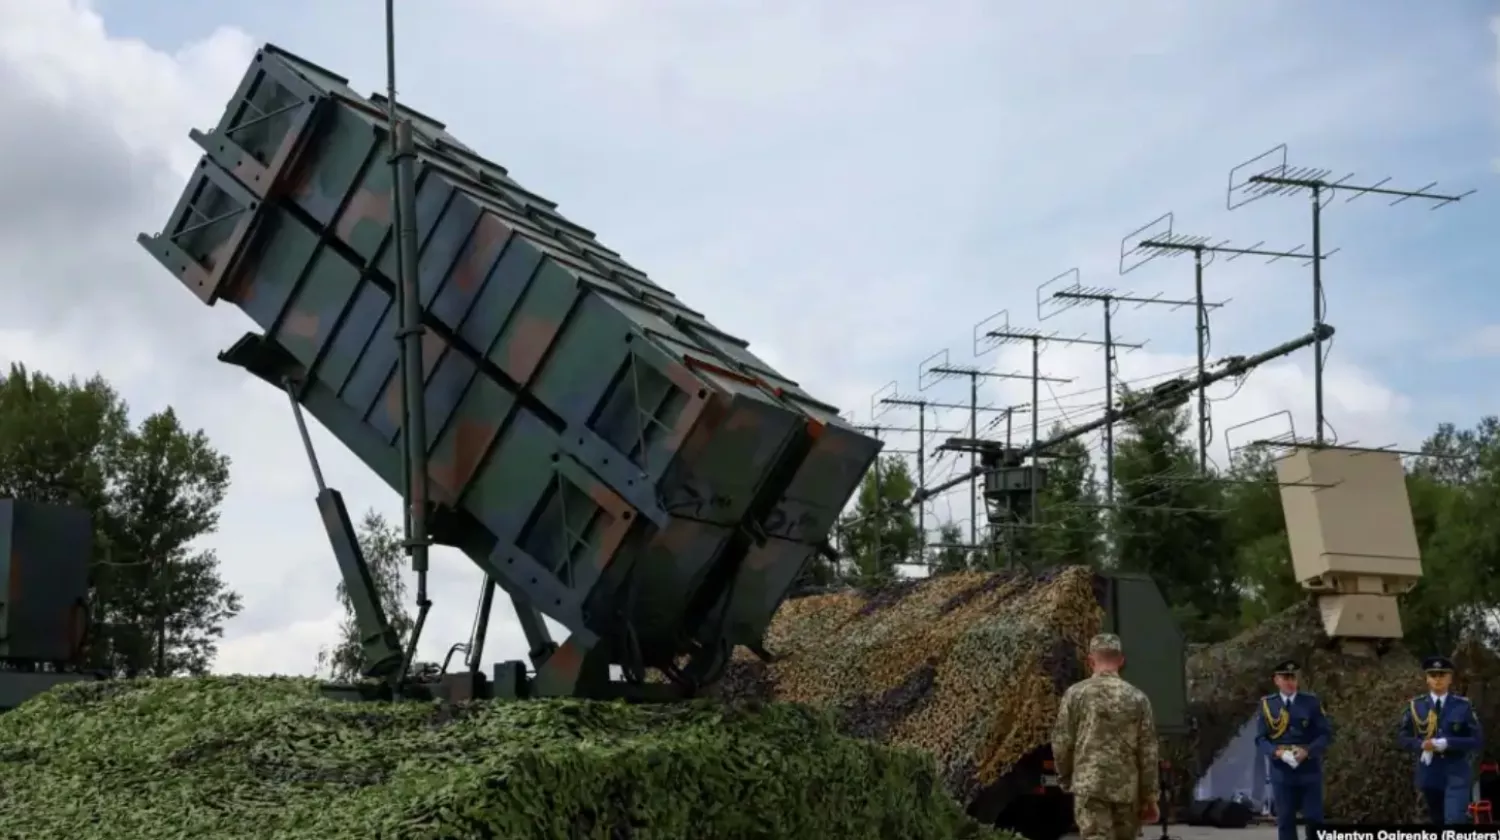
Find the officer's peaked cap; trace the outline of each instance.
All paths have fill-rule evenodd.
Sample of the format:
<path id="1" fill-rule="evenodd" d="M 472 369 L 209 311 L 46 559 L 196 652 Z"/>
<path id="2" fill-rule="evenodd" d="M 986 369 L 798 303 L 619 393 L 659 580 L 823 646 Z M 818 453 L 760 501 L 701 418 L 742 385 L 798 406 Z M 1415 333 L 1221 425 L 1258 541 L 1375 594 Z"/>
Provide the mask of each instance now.
<path id="1" fill-rule="evenodd" d="M 1274 674 L 1278 676 L 1296 676 L 1300 670 L 1298 663 L 1293 660 L 1286 660 L 1279 663 L 1275 666 Z"/>
<path id="2" fill-rule="evenodd" d="M 1446 673 L 1452 673 L 1455 669 L 1451 660 L 1446 657 L 1440 656 L 1429 656 L 1424 659 L 1422 663 L 1424 671 L 1431 674 Z"/>

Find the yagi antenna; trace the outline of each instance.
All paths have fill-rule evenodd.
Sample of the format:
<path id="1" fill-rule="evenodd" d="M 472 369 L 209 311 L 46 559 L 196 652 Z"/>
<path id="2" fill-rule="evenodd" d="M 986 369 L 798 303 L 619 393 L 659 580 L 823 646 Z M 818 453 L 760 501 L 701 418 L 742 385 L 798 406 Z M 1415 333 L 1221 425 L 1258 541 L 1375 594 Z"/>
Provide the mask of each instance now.
<path id="1" fill-rule="evenodd" d="M 1039 318 L 1043 318 L 1044 303 L 1048 300 L 1055 301 L 1059 311 L 1090 303 L 1100 303 L 1103 313 L 1103 341 L 1073 340 L 1069 343 L 1094 344 L 1103 348 L 1105 355 L 1105 416 L 1112 416 L 1115 409 L 1115 377 L 1117 373 L 1117 349 L 1129 351 L 1142 348 L 1146 343 L 1119 342 L 1114 336 L 1113 317 L 1122 303 L 1133 303 L 1137 309 L 1147 305 L 1164 305 L 1174 309 L 1197 305 L 1199 309 L 1216 308 L 1222 304 L 1204 304 L 1199 301 L 1172 300 L 1159 295 L 1147 297 L 1118 292 L 1111 288 L 1086 286 L 1081 283 L 1079 270 L 1075 268 L 1054 277 L 1037 288 Z M 1115 446 L 1113 431 L 1114 422 L 1107 422 L 1103 429 L 1105 454 L 1107 503 L 1113 504 L 1115 487 L 1113 477 Z"/>
<path id="2" fill-rule="evenodd" d="M 1473 189 L 1455 194 L 1434 192 L 1437 182 L 1431 182 L 1418 189 L 1400 189 L 1389 186 L 1390 176 L 1371 183 L 1357 183 L 1353 172 L 1334 179 L 1330 169 L 1289 166 L 1287 145 L 1283 143 L 1235 167 L 1230 171 L 1226 201 L 1228 209 L 1232 210 L 1268 196 L 1306 194 L 1311 198 L 1312 235 L 1313 333 L 1321 334 L 1327 306 L 1322 282 L 1321 217 L 1323 209 L 1336 194 L 1346 194 L 1346 203 L 1366 195 L 1381 195 L 1392 199 L 1391 206 L 1415 199 L 1427 202 L 1433 210 L 1452 204 L 1474 193 Z M 1314 382 L 1315 428 L 1313 438 L 1315 445 L 1324 446 L 1327 427 L 1324 408 L 1324 368 L 1326 359 L 1320 337 L 1314 344 Z"/>
<path id="3" fill-rule="evenodd" d="M 1197 371 L 1200 379 L 1206 374 L 1210 345 L 1210 311 L 1227 304 L 1228 299 L 1217 304 L 1206 302 L 1204 292 L 1204 269 L 1221 255 L 1227 263 L 1245 257 L 1262 257 L 1267 264 L 1294 259 L 1305 265 L 1331 257 L 1338 249 L 1324 252 L 1315 260 L 1312 252 L 1304 244 L 1288 249 L 1268 248 L 1263 240 L 1248 246 L 1237 246 L 1227 240 L 1180 232 L 1175 229 L 1175 214 L 1169 212 L 1126 235 L 1121 242 L 1120 272 L 1122 276 L 1155 259 L 1191 255 L 1194 263 L 1194 299 L 1190 302 L 1196 314 Z M 1213 435 L 1210 401 L 1205 390 L 1200 389 L 1197 394 L 1198 456 L 1200 473 L 1207 474 L 1209 463 L 1208 454 Z"/>
<path id="4" fill-rule="evenodd" d="M 889 403 L 886 398 L 896 396 L 898 388 L 897 382 L 893 380 L 873 392 L 870 398 L 870 414 L 872 421 L 878 420 L 889 408 Z"/>
<path id="5" fill-rule="evenodd" d="M 934 373 L 934 368 L 940 368 L 946 366 L 949 361 L 949 352 L 946 348 L 931 355 L 919 363 L 918 378 L 918 387 L 920 391 L 925 391 L 939 382 L 943 381 L 946 377 L 939 373 Z"/>
<path id="6" fill-rule="evenodd" d="M 872 415 L 875 411 L 874 401 L 878 398 L 882 413 L 891 408 L 917 408 L 918 420 L 916 428 L 904 430 L 915 432 L 918 443 L 915 451 L 917 472 L 917 487 L 926 486 L 926 463 L 928 459 L 927 444 L 930 435 L 943 434 L 961 434 L 963 430 L 955 429 L 929 428 L 926 423 L 929 409 L 960 409 L 966 406 L 928 400 L 924 398 L 906 398 L 896 393 L 896 383 L 893 381 L 872 396 Z M 917 505 L 920 556 L 925 556 L 928 536 L 925 520 L 926 505 Z"/>
<path id="7" fill-rule="evenodd" d="M 1282 418 L 1285 422 L 1286 432 L 1269 438 L 1273 440 L 1294 442 L 1300 439 L 1296 435 L 1295 421 L 1290 411 L 1283 409 L 1230 426 L 1224 430 L 1226 454 L 1231 465 L 1237 456 L 1246 449 L 1255 447 L 1254 441 L 1241 444 L 1236 446 L 1233 442 L 1236 433 L 1247 429 L 1253 426 L 1259 426 L 1274 418 Z"/>
<path id="8" fill-rule="evenodd" d="M 973 365 L 959 365 L 951 363 L 946 350 L 941 353 L 941 363 L 928 364 L 937 360 L 938 353 L 924 361 L 922 370 L 926 375 L 938 377 L 933 382 L 951 378 L 967 378 L 969 382 L 970 437 L 978 439 L 978 414 L 982 410 L 978 403 L 978 392 L 981 379 L 1032 379 L 1035 391 L 1035 377 L 1014 373 L 1007 373 L 984 369 Z M 971 542 L 977 542 L 979 485 L 978 452 L 970 452 L 971 460 L 970 469 L 973 474 L 970 479 Z M 993 332 L 985 327 L 997 321 L 1008 324 L 1008 313 L 1003 310 L 980 321 L 974 328 L 976 358 L 984 354 L 982 337 L 987 337 Z M 986 411 L 1004 411 L 991 407 L 985 407 Z M 1070 380 L 1053 380 L 1065 383 Z"/>

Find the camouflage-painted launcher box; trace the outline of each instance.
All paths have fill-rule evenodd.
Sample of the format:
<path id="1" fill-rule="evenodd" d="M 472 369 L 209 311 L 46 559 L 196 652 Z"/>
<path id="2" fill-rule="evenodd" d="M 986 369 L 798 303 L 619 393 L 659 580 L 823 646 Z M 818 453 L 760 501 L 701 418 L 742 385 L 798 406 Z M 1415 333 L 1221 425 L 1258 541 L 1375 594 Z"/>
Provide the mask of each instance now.
<path id="1" fill-rule="evenodd" d="M 418 112 L 402 109 L 415 125 L 418 147 L 416 200 L 431 492 L 439 513 L 439 540 L 460 547 L 510 592 L 574 631 L 574 641 L 631 637 L 649 664 L 667 661 L 695 643 L 757 644 L 794 576 L 826 535 L 881 446 L 841 421 L 835 408 L 818 401 L 595 240 L 592 235 Z M 344 79 L 271 45 L 260 50 L 215 130 L 191 134 L 206 153 L 161 235 L 140 237 L 143 246 L 207 304 L 227 299 L 249 314 L 284 361 L 276 372 L 254 371 L 278 386 L 289 377 L 303 406 L 394 488 L 402 484 L 396 307 L 392 303 L 396 265 L 385 98 L 356 95 Z"/>

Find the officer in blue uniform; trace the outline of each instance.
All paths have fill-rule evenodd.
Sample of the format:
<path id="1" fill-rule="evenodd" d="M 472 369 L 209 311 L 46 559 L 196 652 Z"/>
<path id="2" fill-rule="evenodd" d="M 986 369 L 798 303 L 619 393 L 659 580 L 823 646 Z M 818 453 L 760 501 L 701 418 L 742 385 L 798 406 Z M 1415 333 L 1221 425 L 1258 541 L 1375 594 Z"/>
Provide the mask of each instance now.
<path id="1" fill-rule="evenodd" d="M 1429 691 L 1411 699 L 1402 713 L 1399 740 L 1402 748 L 1417 754 L 1416 783 L 1424 798 L 1430 822 L 1435 825 L 1467 823 L 1473 781 L 1472 762 L 1479 754 L 1483 744 L 1483 731 L 1472 706 L 1466 698 L 1450 692 L 1454 668 L 1453 663 L 1445 657 L 1431 656 L 1422 661 Z"/>
<path id="2" fill-rule="evenodd" d="M 1324 754 L 1333 737 L 1332 727 L 1317 697 L 1298 688 L 1299 664 L 1289 660 L 1276 665 L 1274 676 L 1277 692 L 1261 698 L 1256 741 L 1258 752 L 1270 762 L 1270 779 L 1278 831 L 1278 840 L 1296 840 L 1297 815 L 1299 810 L 1308 824 L 1307 838 L 1313 840 L 1312 824 L 1323 821 L 1323 787 L 1322 764 Z"/>

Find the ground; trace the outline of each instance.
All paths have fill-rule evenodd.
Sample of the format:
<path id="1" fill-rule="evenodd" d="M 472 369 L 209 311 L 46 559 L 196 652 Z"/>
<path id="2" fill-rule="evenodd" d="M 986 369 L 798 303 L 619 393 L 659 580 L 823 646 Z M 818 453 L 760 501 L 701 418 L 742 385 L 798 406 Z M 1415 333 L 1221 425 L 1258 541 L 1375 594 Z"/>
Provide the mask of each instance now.
<path id="1" fill-rule="evenodd" d="M 1244 829 L 1229 829 L 1180 825 L 1169 826 L 1169 837 L 1173 840 L 1275 840 L 1277 830 L 1273 824 L 1258 825 L 1254 824 Z M 1154 825 L 1142 830 L 1142 840 L 1160 840 L 1161 828 Z M 1062 840 L 1078 840 L 1078 834 L 1066 834 Z"/>

